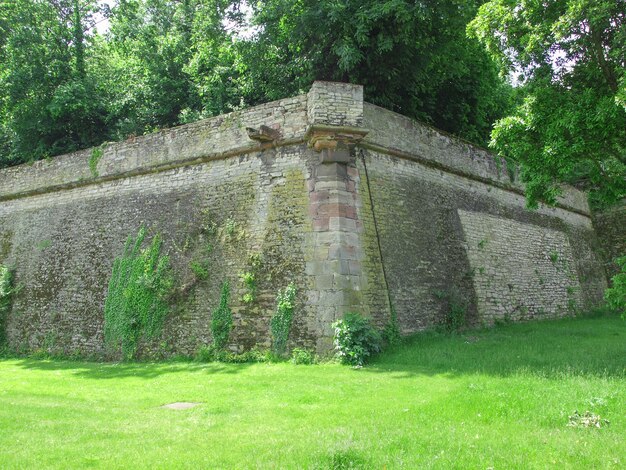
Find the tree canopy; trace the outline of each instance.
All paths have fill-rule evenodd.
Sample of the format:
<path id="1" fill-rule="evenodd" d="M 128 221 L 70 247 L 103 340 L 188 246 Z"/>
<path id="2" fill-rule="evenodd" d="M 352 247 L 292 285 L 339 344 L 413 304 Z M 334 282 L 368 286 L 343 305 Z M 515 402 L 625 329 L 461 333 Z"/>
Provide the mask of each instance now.
<path id="1" fill-rule="evenodd" d="M 554 203 L 562 183 L 569 183 L 590 191 L 592 203 L 596 208 L 611 204 L 626 196 L 626 0 L 491 0 L 480 7 L 477 17 L 469 25 L 468 32 L 483 43 L 493 58 L 499 62 L 503 73 L 516 72 L 522 85 L 519 89 L 520 100 L 513 113 L 497 122 L 492 135 L 491 146 L 505 158 L 520 165 L 530 204 L 535 205 L 540 200 Z"/>
<path id="2" fill-rule="evenodd" d="M 465 35 L 465 27 L 477 10 L 481 1 L 429 0 L 420 3 L 409 0 L 267 0 L 249 4 L 240 0 L 112 0 L 108 6 L 97 0 L 0 0 L 0 165 L 20 163 L 131 136 L 307 91 L 314 79 L 340 80 L 364 84 L 367 100 L 424 121 L 479 144 L 486 144 L 493 120 L 504 115 L 509 102 L 510 88 L 498 75 L 496 65 L 479 44 Z M 101 36 L 94 26 L 105 17 L 110 25 L 107 32 Z M 252 32 L 246 35 L 240 32 L 247 27 Z"/>
<path id="3" fill-rule="evenodd" d="M 465 35 L 465 27 L 477 12 L 480 1 L 452 0 L 431 0 L 419 2 L 408 0 L 345 0 L 340 2 L 325 0 L 267 0 L 255 3 L 253 21 L 259 31 L 258 35 L 243 44 L 243 54 L 254 89 L 262 99 L 279 97 L 305 90 L 314 79 L 343 81 L 363 84 L 367 101 L 424 121 L 479 144 L 486 144 L 493 121 L 507 110 L 510 88 L 498 76 L 496 66 L 478 43 Z"/>
<path id="4" fill-rule="evenodd" d="M 364 84 L 366 100 L 428 123 L 482 146 L 489 144 L 501 155 L 520 166 L 531 206 L 541 200 L 554 203 L 563 182 L 590 190 L 595 206 L 606 205 L 625 197 L 626 133 L 625 0 L 353 0 L 110 0 L 108 5 L 99 0 L 0 0 L 0 167 L 30 161 L 144 133 L 307 91 L 316 78 Z M 104 34 L 98 34 L 95 23 L 106 20 L 110 26 Z M 511 73 L 516 73 L 514 89 L 506 82 Z"/>
<path id="5" fill-rule="evenodd" d="M 45 1 L 5 0 L 0 2 L 0 161 L 4 164 L 18 163 L 94 145 L 102 140 L 101 130 L 104 126 L 106 112 L 99 83 L 90 68 L 90 57 L 93 45 L 93 36 L 87 33 L 93 25 L 93 14 L 96 8 L 95 0 L 49 0 Z"/>

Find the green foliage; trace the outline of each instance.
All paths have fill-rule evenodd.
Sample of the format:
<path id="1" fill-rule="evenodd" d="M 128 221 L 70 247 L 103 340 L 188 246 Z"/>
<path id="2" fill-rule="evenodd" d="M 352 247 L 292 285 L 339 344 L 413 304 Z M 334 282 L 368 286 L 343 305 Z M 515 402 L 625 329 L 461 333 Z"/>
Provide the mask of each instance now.
<path id="1" fill-rule="evenodd" d="M 240 279 L 242 283 L 247 290 L 247 292 L 243 295 L 242 300 L 245 303 L 251 303 L 255 300 L 256 286 L 256 277 L 254 273 L 250 272 L 245 272 L 240 274 Z"/>
<path id="2" fill-rule="evenodd" d="M 226 30 L 226 21 L 236 13 L 231 0 L 188 0 L 177 2 L 166 0 L 124 0 L 109 5 L 97 0 L 60 0 L 38 1 L 16 0 L 2 3 L 0 12 L 0 166 L 22 163 L 96 145 L 107 140 L 117 140 L 232 110 L 240 104 L 245 87 L 240 81 L 242 69 L 230 32 Z M 105 17 L 111 26 L 105 37 L 96 34 L 95 22 L 97 17 Z"/>
<path id="3" fill-rule="evenodd" d="M 195 254 L 195 258 L 190 261 L 189 267 L 199 281 L 203 281 L 208 279 L 211 266 L 211 261 L 210 257 L 214 249 L 212 241 L 215 234 L 216 228 L 209 216 L 206 213 L 201 224 L 201 232 L 199 238 L 200 245 L 198 251 L 194 250 Z M 184 243 L 181 249 L 184 252 L 189 249 L 193 239 L 188 235 L 185 239 Z"/>
<path id="4" fill-rule="evenodd" d="M 295 284 L 292 281 L 285 289 L 279 291 L 276 300 L 276 311 L 270 322 L 270 327 L 273 341 L 272 346 L 274 353 L 280 356 L 286 352 L 288 338 L 293 320 L 293 316 L 295 308 L 295 299 L 297 291 Z"/>
<path id="5" fill-rule="evenodd" d="M 270 362 L 272 358 L 270 352 L 256 349 L 252 349 L 242 353 L 234 353 L 221 349 L 217 349 L 212 345 L 210 346 L 204 346 L 199 349 L 194 359 L 198 362 L 211 362 L 234 363 L 261 363 Z"/>
<path id="6" fill-rule="evenodd" d="M 529 207 L 535 207 L 540 200 L 553 204 L 561 193 L 561 183 L 569 183 L 590 191 L 590 201 L 595 208 L 613 204 L 626 196 L 626 103 L 624 99 L 626 86 L 626 71 L 624 61 L 626 30 L 623 1 L 607 0 L 549 0 L 541 2 L 530 2 L 522 0 L 491 0 L 482 5 L 476 17 L 469 26 L 468 32 L 482 42 L 492 57 L 499 62 L 503 73 L 519 73 L 518 103 L 512 114 L 495 123 L 490 146 L 510 162 L 520 166 L 522 179 L 525 183 Z"/>
<path id="7" fill-rule="evenodd" d="M 97 0 L 66 0 L 34 1 L 19 0 L 1 3 L 0 22 L 0 166 L 25 162 L 142 134 L 306 91 L 316 78 L 364 83 L 367 100 L 429 123 L 480 144 L 486 143 L 493 121 L 508 111 L 510 88 L 497 76 L 497 68 L 478 43 L 464 35 L 465 26 L 482 0 L 415 3 L 410 0 L 349 0 L 338 2 L 327 0 L 271 0 L 251 3 L 252 21 L 247 20 L 238 0 L 126 0 L 106 4 Z M 95 21 L 103 15 L 111 26 L 104 37 L 96 33 Z"/>
<path id="8" fill-rule="evenodd" d="M 248 304 L 254 302 L 256 298 L 257 286 L 257 274 L 262 263 L 262 257 L 260 253 L 254 253 L 249 256 L 248 262 L 250 267 L 250 270 L 240 274 L 239 277 L 246 291 L 242 298 L 243 302 Z"/>
<path id="9" fill-rule="evenodd" d="M 481 1 L 452 0 L 432 2 L 415 2 L 411 0 L 346 0 L 339 2 L 328 0 L 270 0 L 252 3 L 254 13 L 253 24 L 258 27 L 258 34 L 239 44 L 251 83 L 249 102 L 267 101 L 306 91 L 314 80 L 332 80 L 363 84 L 367 101 L 429 123 L 479 144 L 486 144 L 493 121 L 508 111 L 510 88 L 498 76 L 496 66 L 477 42 L 465 36 L 466 23 L 474 16 Z"/>
<path id="10" fill-rule="evenodd" d="M 125 245 L 123 255 L 115 259 L 105 304 L 104 316 L 105 322 L 104 332 L 106 342 L 115 349 L 120 348 L 124 358 L 129 359 L 134 358 L 140 339 L 145 338 L 153 338 L 160 334 L 164 320 L 169 311 L 167 299 L 171 294 L 173 281 L 170 272 L 168 256 L 160 254 L 162 242 L 159 234 L 155 235 L 147 248 L 141 248 L 146 235 L 146 228 L 141 226 L 136 237 L 129 236 Z"/>
<path id="11" fill-rule="evenodd" d="M 620 313 L 623 319 L 626 319 L 626 255 L 615 260 L 616 264 L 620 267 L 621 271 L 612 277 L 611 282 L 611 287 L 605 291 L 605 298 L 610 308 Z"/>
<path id="12" fill-rule="evenodd" d="M 398 322 L 397 313 L 394 307 L 392 305 L 391 310 L 391 315 L 390 320 L 385 327 L 383 332 L 383 336 L 385 343 L 389 346 L 395 346 L 401 343 L 402 339 Z"/>
<path id="13" fill-rule="evenodd" d="M 198 362 L 211 362 L 215 360 L 215 348 L 208 346 L 203 346 L 198 349 L 195 355 L 194 359 Z"/>
<path id="14" fill-rule="evenodd" d="M 316 359 L 314 353 L 305 349 L 297 348 L 293 348 L 291 356 L 291 363 L 298 365 L 309 365 L 314 364 Z"/>
<path id="15" fill-rule="evenodd" d="M 440 300 L 445 302 L 444 316 L 442 320 L 442 325 L 444 330 L 449 333 L 458 331 L 466 326 L 467 318 L 467 301 L 457 287 L 452 287 L 445 290 L 438 290 L 433 293 Z"/>
<path id="16" fill-rule="evenodd" d="M 222 350 L 226 345 L 229 339 L 230 333 L 232 329 L 233 323 L 232 313 L 228 305 L 230 298 L 230 285 L 228 281 L 224 281 L 222 285 L 219 306 L 212 312 L 211 326 L 211 330 L 213 338 L 213 345 L 216 350 Z"/>
<path id="17" fill-rule="evenodd" d="M 344 318 L 338 320 L 331 325 L 334 330 L 334 344 L 337 354 L 343 363 L 350 364 L 354 366 L 363 366 L 372 355 L 381 351 L 382 341 L 380 333 L 373 327 L 368 319 L 357 313 L 347 313 Z"/>
<path id="18" fill-rule="evenodd" d="M 15 292 L 14 285 L 14 278 L 12 269 L 4 265 L 0 264 L 0 349 L 6 344 L 6 324 L 8 319 L 8 315 L 11 309 L 13 301 L 13 296 Z"/>
<path id="19" fill-rule="evenodd" d="M 558 262 L 559 258 L 559 253 L 556 251 L 551 251 L 549 254 L 550 261 L 554 264 L 555 264 Z"/>
<path id="20" fill-rule="evenodd" d="M 196 261 L 191 261 L 189 265 L 190 268 L 197 278 L 201 280 L 207 280 L 209 273 L 208 267 L 208 263 L 204 262 Z"/>
<path id="21" fill-rule="evenodd" d="M 466 325 L 467 306 L 463 302 L 458 299 L 451 299 L 450 302 L 449 308 L 446 315 L 445 322 L 445 328 L 450 332 L 458 331 Z"/>
<path id="22" fill-rule="evenodd" d="M 240 82 L 242 68 L 235 50 L 231 33 L 226 30 L 226 23 L 234 14 L 229 0 L 188 0 L 177 2 L 166 0 L 127 0 L 117 4 L 110 12 L 110 35 L 101 47 L 103 79 L 113 91 L 110 97 L 110 117 L 117 138 L 150 132 L 156 129 L 194 121 L 205 117 L 230 111 L 240 104 L 243 87 Z"/>
<path id="23" fill-rule="evenodd" d="M 26 162 L 95 145 L 106 139 L 106 108 L 104 98 L 106 94 L 92 66 L 94 38 L 93 32 L 94 16 L 99 7 L 97 0 L 56 0 L 37 2 L 20 0 L 3 2 L 0 11 L 0 98 L 0 166 Z"/>
<path id="24" fill-rule="evenodd" d="M 97 166 L 99 162 L 103 155 L 103 150 L 101 147 L 97 147 L 92 150 L 89 160 L 89 166 L 91 174 L 95 178 L 99 176 L 98 169 L 97 171 Z"/>

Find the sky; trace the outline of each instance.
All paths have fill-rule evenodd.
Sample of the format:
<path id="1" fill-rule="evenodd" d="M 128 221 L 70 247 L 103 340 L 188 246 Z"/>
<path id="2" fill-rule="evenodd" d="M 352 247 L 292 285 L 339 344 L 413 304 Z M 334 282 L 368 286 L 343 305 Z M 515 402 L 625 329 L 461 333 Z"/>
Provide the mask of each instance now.
<path id="1" fill-rule="evenodd" d="M 257 28 L 251 25 L 252 9 L 248 2 L 243 1 L 240 5 L 240 11 L 245 14 L 246 26 L 242 28 L 237 28 L 238 26 L 234 22 L 224 19 L 224 27 L 228 30 L 234 30 L 236 36 L 243 39 L 248 39 L 254 35 L 257 30 Z M 95 28 L 100 35 L 106 34 L 110 28 L 110 22 L 105 16 L 98 12 L 94 17 L 95 21 L 96 21 Z M 101 7 L 105 5 L 113 6 L 115 4 L 115 0 L 98 0 L 98 3 Z"/>

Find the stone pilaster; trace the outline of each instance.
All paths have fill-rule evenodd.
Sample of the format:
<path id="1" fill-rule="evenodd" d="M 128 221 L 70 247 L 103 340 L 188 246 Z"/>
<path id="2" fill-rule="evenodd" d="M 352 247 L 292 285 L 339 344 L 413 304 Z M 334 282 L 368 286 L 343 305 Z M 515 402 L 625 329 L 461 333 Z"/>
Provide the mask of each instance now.
<path id="1" fill-rule="evenodd" d="M 327 351 L 331 346 L 332 330 L 331 323 L 349 311 L 356 311 L 367 314 L 363 309 L 362 291 L 364 280 L 362 273 L 363 250 L 361 244 L 361 234 L 363 227 L 358 215 L 361 202 L 357 190 L 359 174 L 355 161 L 355 146 L 368 132 L 363 127 L 363 99 L 362 86 L 324 82 L 315 82 L 308 96 L 308 116 L 309 124 L 307 134 L 308 146 L 318 155 L 318 162 L 312 169 L 309 181 L 309 210 L 313 225 L 311 245 L 315 246 L 313 258 L 307 262 L 307 271 L 314 279 L 314 300 L 317 304 L 319 337 L 317 346 L 319 351 Z"/>

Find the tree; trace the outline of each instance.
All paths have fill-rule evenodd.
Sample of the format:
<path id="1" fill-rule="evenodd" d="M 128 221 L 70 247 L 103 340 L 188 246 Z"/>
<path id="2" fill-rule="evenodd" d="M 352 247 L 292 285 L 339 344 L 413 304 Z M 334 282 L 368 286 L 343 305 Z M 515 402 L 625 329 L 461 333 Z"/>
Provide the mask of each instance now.
<path id="1" fill-rule="evenodd" d="M 494 120 L 503 115 L 508 105 L 509 87 L 498 76 L 496 66 L 476 40 L 466 38 L 464 28 L 483 0 L 383 0 L 266 0 L 252 4 L 252 22 L 257 32 L 251 37 L 242 36 L 240 28 L 246 25 L 240 6 L 249 4 L 243 0 L 111 0 L 112 6 L 104 8 L 99 0 L 0 0 L 0 164 L 13 164 L 96 145 L 108 139 L 121 139 L 251 105 L 307 91 L 315 78 L 363 83 L 368 101 L 427 122 L 479 144 L 486 143 Z M 111 28 L 103 37 L 94 32 L 95 12 L 106 13 Z"/>
<path id="2" fill-rule="evenodd" d="M 102 75 L 111 91 L 109 121 L 117 138 L 123 138 L 229 111 L 240 101 L 239 91 L 231 78 L 239 75 L 234 66 L 235 60 L 231 53 L 232 41 L 223 24 L 230 2 L 223 0 L 121 0 L 111 9 L 110 20 L 111 27 L 106 43 L 102 44 Z"/>
<path id="3" fill-rule="evenodd" d="M 479 39 L 493 58 L 499 62 L 502 73 L 519 73 L 521 99 L 513 113 L 495 124 L 490 145 L 504 158 L 520 165 L 522 178 L 526 184 L 529 206 L 536 206 L 539 200 L 554 204 L 563 183 L 568 183 L 589 191 L 591 205 L 597 208 L 612 204 L 626 195 L 626 0 L 492 0 L 482 5 L 468 29 L 469 34 Z"/>
<path id="4" fill-rule="evenodd" d="M 492 122 L 503 115 L 508 103 L 508 88 L 498 76 L 496 66 L 476 41 L 465 37 L 465 26 L 476 12 L 480 1 L 432 0 L 417 2 L 406 0 L 348 0 L 339 2 L 328 0 L 265 0 L 253 4 L 253 23 L 257 29 L 256 36 L 238 43 L 251 81 L 247 101 L 253 103 L 305 92 L 314 79 L 343 81 L 363 84 L 368 101 L 429 123 L 480 144 L 487 142 Z"/>
<path id="5" fill-rule="evenodd" d="M 87 46 L 92 39 L 93 15 L 97 8 L 95 0 L 53 0 L 43 1 L 15 0 L 1 3 L 0 12 L 0 107 L 0 165 L 13 164 L 66 152 L 96 144 L 101 141 L 104 127 L 104 110 L 96 81 L 89 71 Z"/>

